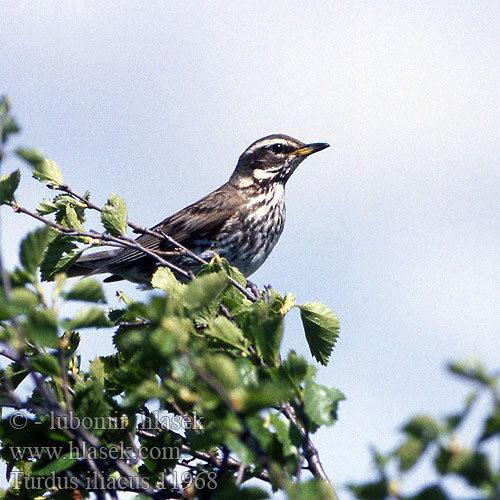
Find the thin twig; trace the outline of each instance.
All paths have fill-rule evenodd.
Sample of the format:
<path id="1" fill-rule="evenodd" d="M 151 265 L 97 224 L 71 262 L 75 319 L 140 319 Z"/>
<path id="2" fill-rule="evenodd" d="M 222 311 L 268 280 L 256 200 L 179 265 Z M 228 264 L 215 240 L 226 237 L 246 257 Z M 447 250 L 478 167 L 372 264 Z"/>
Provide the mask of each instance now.
<path id="1" fill-rule="evenodd" d="M 239 420 L 242 426 L 243 430 L 241 438 L 245 441 L 249 442 L 249 444 L 262 464 L 268 471 L 273 480 L 284 491 L 289 492 L 289 481 L 274 465 L 269 459 L 266 453 L 262 448 L 257 438 L 253 433 L 248 425 L 244 416 L 234 404 L 230 397 L 226 393 L 225 389 L 213 375 L 200 368 L 195 360 L 188 355 L 191 365 L 197 374 L 221 399 L 226 406 Z"/>
<path id="2" fill-rule="evenodd" d="M 16 213 L 23 213 L 30 216 L 43 223 L 52 227 L 61 233 L 70 236 L 91 238 L 92 239 L 98 239 L 107 242 L 113 242 L 118 244 L 123 247 L 128 247 L 138 250 L 155 259 L 163 266 L 169 267 L 169 268 L 188 279 L 190 278 L 190 274 L 182 269 L 172 264 L 161 257 L 155 252 L 144 247 L 135 241 L 126 237 L 116 237 L 106 233 L 98 233 L 70 228 L 53 222 L 21 206 L 12 204 L 11 206 Z"/>
<path id="3" fill-rule="evenodd" d="M 325 472 L 320 460 L 318 451 L 313 444 L 306 430 L 299 422 L 296 416 L 295 411 L 291 405 L 287 402 L 281 402 L 281 411 L 297 428 L 304 439 L 303 444 L 303 448 L 304 456 L 308 464 L 310 470 L 314 477 L 320 478 L 329 484 L 332 490 L 333 496 L 334 499 L 339 500 Z"/>

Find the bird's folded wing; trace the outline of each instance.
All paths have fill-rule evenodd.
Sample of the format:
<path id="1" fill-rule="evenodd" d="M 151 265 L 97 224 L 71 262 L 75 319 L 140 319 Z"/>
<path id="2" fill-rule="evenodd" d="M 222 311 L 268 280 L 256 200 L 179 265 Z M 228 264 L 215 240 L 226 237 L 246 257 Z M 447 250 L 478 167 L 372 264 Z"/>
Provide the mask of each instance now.
<path id="1" fill-rule="evenodd" d="M 208 236 L 219 229 L 228 219 L 234 215 L 244 202 L 244 198 L 231 186 L 226 184 L 197 202 L 185 208 L 153 227 L 152 230 L 161 232 L 169 236 L 179 243 L 189 248 L 189 242 Z M 138 249 L 124 248 L 115 258 L 111 260 L 97 272 L 104 272 L 104 267 L 111 271 L 118 266 L 127 265 L 146 257 L 145 253 Z M 140 245 L 152 251 L 172 251 L 176 248 L 164 239 L 157 238 L 149 234 L 143 234 L 135 240 Z"/>

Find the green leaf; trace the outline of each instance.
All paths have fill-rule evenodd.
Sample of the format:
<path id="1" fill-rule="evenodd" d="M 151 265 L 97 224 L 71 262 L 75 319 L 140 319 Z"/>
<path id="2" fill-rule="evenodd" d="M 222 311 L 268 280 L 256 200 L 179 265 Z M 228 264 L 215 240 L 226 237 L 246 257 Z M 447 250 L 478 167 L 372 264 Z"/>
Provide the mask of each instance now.
<path id="1" fill-rule="evenodd" d="M 449 500 L 449 497 L 443 488 L 439 485 L 434 485 L 430 486 L 427 486 L 417 493 L 414 497 L 408 498 L 408 500 Z"/>
<path id="2" fill-rule="evenodd" d="M 487 418 L 484 424 L 484 429 L 480 439 L 482 441 L 486 440 L 496 435 L 500 435 L 500 408 L 498 408 Z"/>
<path id="3" fill-rule="evenodd" d="M 33 167 L 38 167 L 44 162 L 45 158 L 41 151 L 34 149 L 17 148 L 15 152 L 16 152 L 17 156 L 19 157 L 28 163 Z"/>
<path id="4" fill-rule="evenodd" d="M 268 302 L 261 300 L 248 307 L 242 308 L 235 317 L 244 333 L 247 338 L 256 346 L 258 354 L 270 365 L 276 365 L 278 359 L 283 332 L 283 317 L 273 310 L 273 302 Z"/>
<path id="5" fill-rule="evenodd" d="M 111 413 L 111 396 L 104 390 L 105 380 L 105 373 L 104 364 L 100 358 L 98 358 L 91 362 L 89 373 L 91 378 L 80 382 L 75 388 L 75 395 L 73 400 L 73 404 L 76 415 L 80 417 L 98 417 L 93 421 L 99 424 L 88 431 L 98 436 L 106 432 L 107 424 L 101 425 L 102 419 L 106 419 Z"/>
<path id="6" fill-rule="evenodd" d="M 37 470 L 35 469 L 31 472 L 33 477 L 39 476 L 50 477 L 52 473 L 58 473 L 68 469 L 76 463 L 78 462 L 78 458 L 74 458 L 74 452 L 69 452 L 60 456 L 60 457 Z"/>
<path id="7" fill-rule="evenodd" d="M 11 202 L 13 199 L 14 193 L 19 185 L 20 179 L 20 172 L 21 171 L 17 170 L 9 174 L 3 175 L 0 182 L 0 204 L 5 204 Z"/>
<path id="8" fill-rule="evenodd" d="M 20 130 L 17 124 L 13 118 L 9 115 L 10 103 L 8 97 L 0 97 L 0 133 L 2 145 L 6 143 L 9 136 L 16 133 Z"/>
<path id="9" fill-rule="evenodd" d="M 46 158 L 41 162 L 37 162 L 33 164 L 34 168 L 33 177 L 38 180 L 48 185 L 48 186 L 56 188 L 63 184 L 63 176 L 61 171 L 56 163 L 52 160 Z"/>
<path id="10" fill-rule="evenodd" d="M 57 210 L 56 221 L 69 227 L 80 228 L 85 221 L 85 210 L 87 206 L 85 203 L 69 195 L 57 195 L 51 204 L 56 207 Z M 47 206 L 47 209 L 51 209 L 51 206 Z"/>
<path id="11" fill-rule="evenodd" d="M 409 436 L 407 440 L 396 450 L 395 455 L 399 458 L 400 466 L 400 470 L 406 472 L 415 465 L 418 460 L 424 452 L 426 448 L 426 443 L 422 440 L 418 438 L 413 436 Z"/>
<path id="12" fill-rule="evenodd" d="M 101 220 L 107 232 L 113 235 L 118 236 L 125 235 L 127 228 L 127 208 L 123 199 L 116 194 L 112 194 L 103 208 L 101 215 Z"/>
<path id="13" fill-rule="evenodd" d="M 244 351 L 244 352 L 248 352 L 245 346 L 245 339 L 242 331 L 230 321 L 226 318 L 222 316 L 218 316 L 215 320 L 210 323 L 209 327 L 204 332 L 204 333 L 221 341 L 231 346 Z"/>
<path id="14" fill-rule="evenodd" d="M 10 299 L 13 305 L 20 309 L 22 312 L 27 313 L 34 309 L 40 302 L 40 298 L 36 294 L 30 290 L 26 288 L 16 288 L 11 291 Z"/>
<path id="15" fill-rule="evenodd" d="M 61 376 L 61 369 L 58 360 L 54 356 L 50 355 L 44 355 L 40 354 L 32 357 L 31 362 L 34 368 L 39 372 L 44 375 L 57 376 Z"/>
<path id="16" fill-rule="evenodd" d="M 165 267 L 159 267 L 155 272 L 152 278 L 151 283 L 154 288 L 160 289 L 166 292 L 170 297 L 175 298 L 179 298 L 185 290 L 186 285 L 180 283 L 176 278 L 173 272 L 169 268 Z"/>
<path id="17" fill-rule="evenodd" d="M 17 362 L 13 362 L 4 369 L 0 371 L 0 381 L 3 385 L 7 384 L 11 390 L 15 390 L 26 378 L 26 377 L 30 375 L 30 371 L 25 369 L 21 364 Z"/>
<path id="18" fill-rule="evenodd" d="M 110 322 L 107 316 L 103 310 L 95 306 L 91 306 L 79 311 L 67 324 L 69 330 L 76 330 L 82 328 L 94 327 L 96 328 L 113 326 L 113 323 Z"/>
<path id="19" fill-rule="evenodd" d="M 44 216 L 57 211 L 58 209 L 57 205 L 48 199 L 47 200 L 46 198 L 41 200 L 37 209 L 37 213 L 40 215 Z"/>
<path id="20" fill-rule="evenodd" d="M 470 413 L 479 396 L 479 391 L 475 391 L 466 398 L 464 407 L 459 411 L 455 413 L 446 416 L 445 420 L 448 432 L 452 432 L 456 430 L 462 423 L 467 417 Z"/>
<path id="21" fill-rule="evenodd" d="M 288 357 L 279 367 L 280 372 L 282 372 L 293 385 L 296 391 L 299 392 L 300 390 L 300 385 L 306 378 L 308 371 L 309 366 L 306 360 L 300 356 L 299 356 L 293 351 L 291 351 L 288 356 Z"/>
<path id="22" fill-rule="evenodd" d="M 494 374 L 489 374 L 480 361 L 472 359 L 472 360 L 461 362 L 451 363 L 447 366 L 450 372 L 465 378 L 469 380 L 477 382 L 484 386 L 491 388 L 496 388 L 497 380 Z"/>
<path id="23" fill-rule="evenodd" d="M 44 254 L 50 239 L 50 230 L 47 225 L 37 229 L 28 234 L 21 243 L 20 255 L 20 259 L 24 269 L 34 277 L 37 268 L 43 260 Z"/>
<path id="24" fill-rule="evenodd" d="M 288 419 L 281 418 L 280 414 L 273 414 L 270 416 L 270 420 L 276 432 L 276 436 L 283 446 L 283 452 L 284 456 L 292 455 L 296 455 L 298 451 L 297 446 L 294 445 L 292 441 L 292 431 L 293 427 Z"/>
<path id="25" fill-rule="evenodd" d="M 336 389 L 317 384 L 308 378 L 305 385 L 304 394 L 304 409 L 310 420 L 318 427 L 322 425 L 332 425 L 337 418 L 338 403 L 345 398 L 343 394 Z M 317 429 L 312 429 L 313 432 Z"/>
<path id="26" fill-rule="evenodd" d="M 329 500 L 334 500 L 337 498 L 330 485 L 326 482 L 318 478 L 303 482 L 294 484 L 290 491 L 289 500 L 310 500 L 314 499 Z"/>
<path id="27" fill-rule="evenodd" d="M 463 450 L 458 452 L 442 447 L 435 460 L 436 469 L 442 474 L 446 474 L 453 473 L 461 476 L 472 486 L 480 487 L 484 483 L 493 482 L 493 474 L 490 462 L 486 454 L 469 450 Z"/>
<path id="28" fill-rule="evenodd" d="M 50 347 L 54 348 L 57 347 L 58 335 L 58 325 L 56 313 L 53 309 L 47 309 L 46 310 L 36 311 L 32 311 L 29 315 L 25 324 L 24 333 L 27 339 L 38 345 Z"/>
<path id="29" fill-rule="evenodd" d="M 96 302 L 104 303 L 106 302 L 102 286 L 99 282 L 93 279 L 82 279 L 68 292 L 63 295 L 66 300 L 70 300 L 92 302 Z"/>
<path id="30" fill-rule="evenodd" d="M 330 356 L 339 334 L 339 321 L 336 315 L 329 310 L 324 304 L 317 302 L 309 302 L 300 307 L 300 313 L 306 336 L 307 341 L 309 345 L 311 353 L 320 364 L 327 365 Z"/>
<path id="31" fill-rule="evenodd" d="M 214 376 L 228 389 L 236 388 L 240 383 L 239 372 L 233 360 L 224 354 L 214 354 L 210 353 L 205 355 L 203 359 L 203 363 L 206 369 Z"/>
<path id="32" fill-rule="evenodd" d="M 75 209 L 71 204 L 68 204 L 62 208 L 59 212 L 56 218 L 57 222 L 67 227 L 75 229 L 82 229 L 82 224 Z"/>
<path id="33" fill-rule="evenodd" d="M 386 478 L 383 478 L 378 481 L 365 483 L 358 485 L 353 484 L 349 484 L 348 487 L 355 495 L 357 499 L 364 500 L 384 500 L 389 497 L 389 483 Z"/>
<path id="34" fill-rule="evenodd" d="M 8 299 L 0 293 L 0 321 L 3 320 L 12 318 L 22 314 L 27 314 L 36 308 L 40 302 L 39 297 L 34 293 L 26 288 L 14 288 L 11 292 L 9 299 Z"/>
<path id="35" fill-rule="evenodd" d="M 407 434 L 428 443 L 437 439 L 442 431 L 442 428 L 436 420 L 426 415 L 418 415 L 405 424 L 402 430 Z"/>
<path id="36" fill-rule="evenodd" d="M 280 402 L 290 397 L 291 391 L 289 385 L 276 383 L 267 381 L 261 381 L 255 386 L 247 386 L 245 391 L 242 391 L 240 396 L 241 406 L 241 411 L 247 414 L 257 412 L 262 409 L 267 408 L 274 408 L 278 406 Z"/>
<path id="37" fill-rule="evenodd" d="M 84 250 L 82 249 L 78 249 L 77 245 L 73 242 L 71 237 L 65 236 L 57 235 L 49 244 L 45 255 L 41 265 L 41 278 L 45 281 L 52 280 L 55 274 L 66 271 L 80 256 Z"/>
<path id="38" fill-rule="evenodd" d="M 184 304 L 187 310 L 191 314 L 199 312 L 203 310 L 211 312 L 216 309 L 229 285 L 227 280 L 227 276 L 225 272 L 219 272 L 198 276 L 187 285 L 184 294 Z"/>

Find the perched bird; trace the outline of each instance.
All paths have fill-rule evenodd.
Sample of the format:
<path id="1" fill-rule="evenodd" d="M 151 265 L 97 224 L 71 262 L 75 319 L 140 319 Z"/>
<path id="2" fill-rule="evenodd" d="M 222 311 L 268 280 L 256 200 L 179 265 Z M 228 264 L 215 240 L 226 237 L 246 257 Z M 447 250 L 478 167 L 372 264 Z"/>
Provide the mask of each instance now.
<path id="1" fill-rule="evenodd" d="M 302 161 L 308 156 L 330 146 L 325 143 L 307 144 L 285 135 L 271 135 L 260 139 L 249 146 L 240 157 L 236 167 L 228 182 L 203 198 L 167 218 L 152 228 L 169 236 L 204 259 L 210 260 L 216 253 L 238 268 L 247 277 L 256 271 L 265 261 L 276 244 L 284 228 L 285 216 L 285 201 L 284 196 L 285 184 Z M 159 265 L 157 261 L 137 249 L 125 248 L 95 253 L 81 257 L 68 271 L 69 276 L 103 273 L 112 273 L 105 281 L 114 281 L 124 279 L 149 286 L 152 275 Z M 158 250 L 171 253 L 166 259 L 184 270 L 196 272 L 200 268 L 200 264 L 188 256 L 176 252 L 176 248 L 167 241 L 149 234 L 142 234 L 136 241 L 151 250 Z"/>

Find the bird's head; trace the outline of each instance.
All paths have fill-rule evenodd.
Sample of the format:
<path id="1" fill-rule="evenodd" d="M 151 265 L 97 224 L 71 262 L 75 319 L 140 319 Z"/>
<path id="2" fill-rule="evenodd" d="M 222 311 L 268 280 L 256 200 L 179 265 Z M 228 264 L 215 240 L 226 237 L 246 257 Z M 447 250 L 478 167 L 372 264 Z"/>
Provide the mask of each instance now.
<path id="1" fill-rule="evenodd" d="M 232 175 L 229 182 L 236 187 L 242 188 L 276 182 L 285 183 L 302 161 L 310 155 L 330 146 L 326 143 L 318 143 L 306 144 L 296 139 L 281 134 L 267 136 L 256 141 L 247 148 L 240 157 L 235 170 Z"/>

